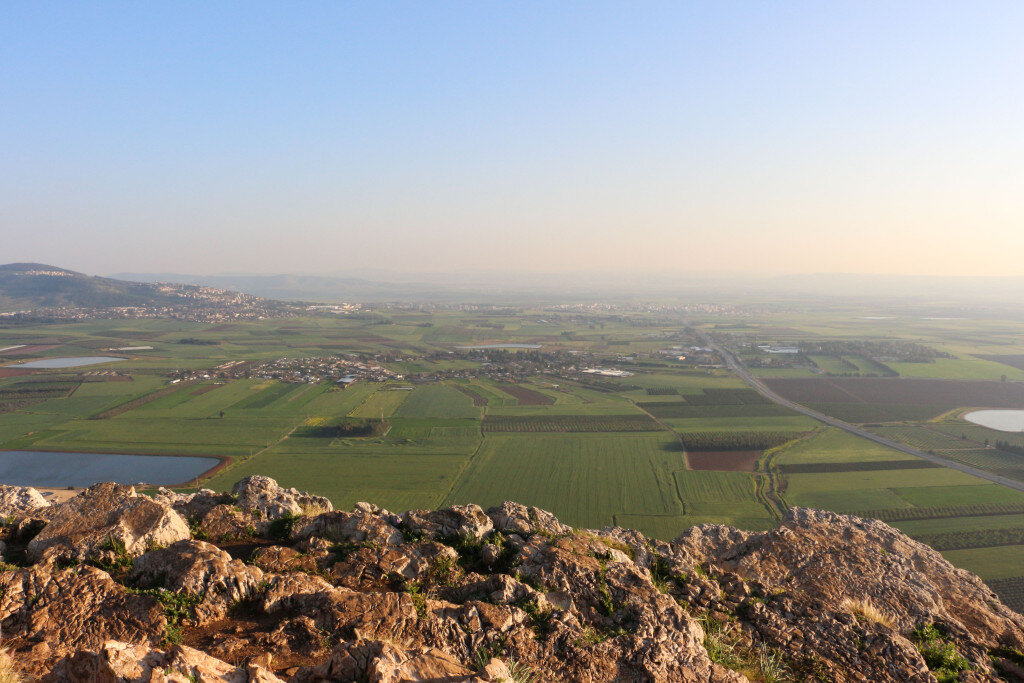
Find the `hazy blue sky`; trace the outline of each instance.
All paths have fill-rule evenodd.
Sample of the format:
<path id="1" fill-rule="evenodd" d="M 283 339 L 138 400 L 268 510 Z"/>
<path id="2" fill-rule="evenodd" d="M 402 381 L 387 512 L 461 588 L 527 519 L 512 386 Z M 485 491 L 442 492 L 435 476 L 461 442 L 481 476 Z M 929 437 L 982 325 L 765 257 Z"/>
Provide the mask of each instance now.
<path id="1" fill-rule="evenodd" d="M 152 271 L 342 272 L 352 266 L 415 270 L 491 269 L 810 272 L 814 271 L 1021 274 L 1024 241 L 1024 2 L 674 2 L 164 2 L 5 2 L 0 7 L 0 261 L 38 260 L 89 272 Z"/>

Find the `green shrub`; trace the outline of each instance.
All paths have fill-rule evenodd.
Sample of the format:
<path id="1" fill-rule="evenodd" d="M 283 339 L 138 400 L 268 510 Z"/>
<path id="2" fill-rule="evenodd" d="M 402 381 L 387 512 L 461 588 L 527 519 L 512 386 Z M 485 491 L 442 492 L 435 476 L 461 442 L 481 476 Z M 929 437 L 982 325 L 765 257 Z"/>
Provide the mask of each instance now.
<path id="1" fill-rule="evenodd" d="M 920 626 L 911 633 L 911 638 L 919 650 L 929 669 L 941 683 L 959 680 L 959 673 L 970 669 L 970 662 L 956 650 L 955 644 L 946 639 L 947 632 L 939 625 L 933 623 Z"/>

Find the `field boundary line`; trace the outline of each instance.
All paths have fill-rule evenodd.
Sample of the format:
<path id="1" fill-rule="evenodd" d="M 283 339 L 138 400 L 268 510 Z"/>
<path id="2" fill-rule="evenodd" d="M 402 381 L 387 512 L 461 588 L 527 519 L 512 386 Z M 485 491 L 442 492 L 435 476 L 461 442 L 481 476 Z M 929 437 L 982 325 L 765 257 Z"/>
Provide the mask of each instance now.
<path id="1" fill-rule="evenodd" d="M 464 460 L 455 477 L 453 477 L 452 483 L 447 492 L 439 498 L 439 503 L 438 508 L 442 505 L 453 505 L 452 495 L 457 487 L 461 482 L 465 473 L 469 470 L 484 444 L 485 437 L 481 434 L 480 440 L 477 446 L 471 454 Z"/>
<path id="2" fill-rule="evenodd" d="M 907 446 L 878 435 L 852 424 L 811 409 L 799 403 L 786 399 L 772 390 L 746 369 L 736 356 L 715 341 L 708 334 L 702 334 L 707 345 L 721 355 L 730 369 L 764 397 L 778 404 L 792 409 L 816 420 L 878 444 L 923 459 L 928 460 L 975 477 L 1019 491 L 1024 492 L 1024 482 L 1014 480 L 982 470 Z"/>

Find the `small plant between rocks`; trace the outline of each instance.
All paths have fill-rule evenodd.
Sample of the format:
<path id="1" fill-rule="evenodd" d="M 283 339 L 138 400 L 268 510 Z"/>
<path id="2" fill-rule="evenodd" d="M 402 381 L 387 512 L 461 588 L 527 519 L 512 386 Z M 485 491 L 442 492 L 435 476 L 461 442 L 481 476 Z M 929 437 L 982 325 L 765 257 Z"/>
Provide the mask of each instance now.
<path id="1" fill-rule="evenodd" d="M 128 589 L 131 594 L 153 596 L 163 608 L 167 622 L 163 639 L 163 646 L 171 646 L 181 643 L 183 639 L 183 622 L 188 619 L 194 618 L 196 608 L 203 600 L 203 595 L 192 595 L 185 593 L 178 593 L 157 588 L 158 589 L 136 590 Z"/>
<path id="2" fill-rule="evenodd" d="M 960 679 L 960 673 L 966 671 L 970 668 L 969 662 L 956 649 L 955 645 L 947 639 L 948 632 L 939 624 L 932 623 L 920 626 L 911 633 L 911 639 L 917 647 L 930 671 L 940 683 L 952 683 Z"/>
<path id="3" fill-rule="evenodd" d="M 844 598 L 840 604 L 840 607 L 849 611 L 860 621 L 872 622 L 889 628 L 893 628 L 893 620 L 891 616 L 883 611 L 875 605 L 869 596 L 861 598 Z"/>

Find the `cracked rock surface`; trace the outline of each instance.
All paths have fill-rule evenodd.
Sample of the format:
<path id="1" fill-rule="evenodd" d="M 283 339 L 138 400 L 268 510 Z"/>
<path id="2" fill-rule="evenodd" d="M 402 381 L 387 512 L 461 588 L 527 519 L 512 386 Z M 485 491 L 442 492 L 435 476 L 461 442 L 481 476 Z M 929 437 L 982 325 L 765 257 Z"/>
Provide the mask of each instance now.
<path id="1" fill-rule="evenodd" d="M 753 533 L 716 525 L 693 526 L 668 543 L 626 529 L 574 530 L 543 510 L 510 502 L 485 510 L 473 504 L 395 514 L 363 502 L 350 511 L 334 511 L 326 499 L 282 487 L 267 477 L 246 477 L 229 493 L 159 491 L 152 499 L 116 484 L 100 484 L 52 507 L 19 487 L 0 487 L 6 562 L 0 575 L 0 628 L 16 664 L 24 675 L 44 681 L 376 681 L 729 681 L 1024 681 L 1024 617 L 1006 608 L 978 577 L 950 565 L 936 552 L 878 521 L 806 509 L 792 509 L 775 530 Z"/>

